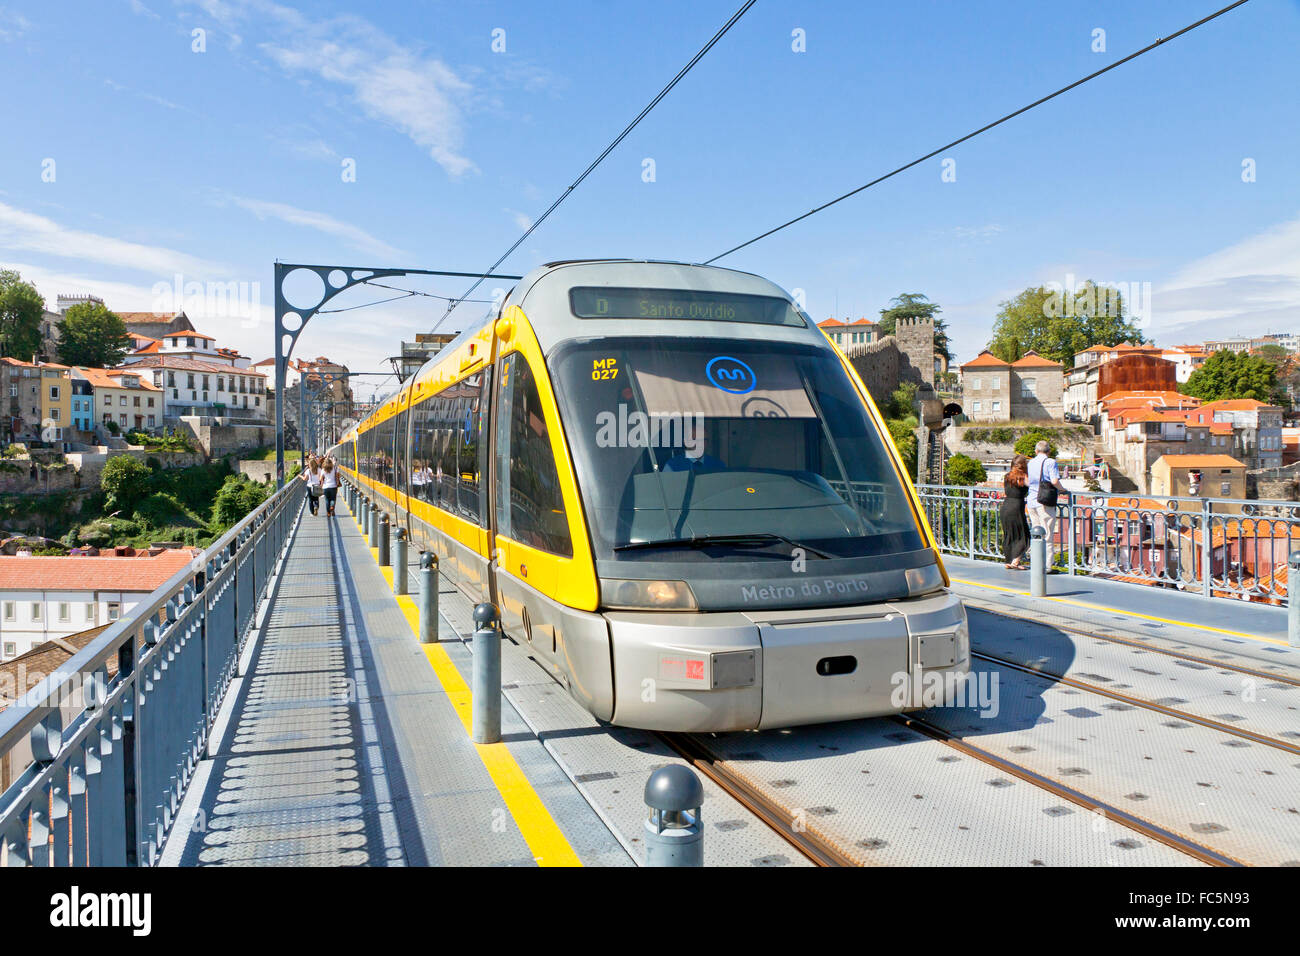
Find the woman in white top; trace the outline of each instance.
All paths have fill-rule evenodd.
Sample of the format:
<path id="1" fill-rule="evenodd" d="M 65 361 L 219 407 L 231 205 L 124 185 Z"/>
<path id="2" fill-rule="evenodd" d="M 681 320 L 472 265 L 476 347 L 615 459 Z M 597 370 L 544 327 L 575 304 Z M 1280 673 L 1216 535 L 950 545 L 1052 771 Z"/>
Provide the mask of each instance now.
<path id="1" fill-rule="evenodd" d="M 318 515 L 319 497 L 321 490 L 321 470 L 319 462 L 312 456 L 307 461 L 302 476 L 307 485 L 309 508 L 313 516 Z"/>
<path id="2" fill-rule="evenodd" d="M 332 458 L 326 457 L 321 468 L 321 485 L 326 501 L 326 516 L 335 516 L 335 502 L 339 485 L 338 471 Z"/>

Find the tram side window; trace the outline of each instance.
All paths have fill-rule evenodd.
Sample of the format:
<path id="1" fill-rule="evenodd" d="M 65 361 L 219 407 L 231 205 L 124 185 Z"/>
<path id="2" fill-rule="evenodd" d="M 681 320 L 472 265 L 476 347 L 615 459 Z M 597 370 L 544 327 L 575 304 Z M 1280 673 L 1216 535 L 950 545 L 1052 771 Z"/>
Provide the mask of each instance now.
<path id="1" fill-rule="evenodd" d="M 389 418 L 376 428 L 376 447 L 374 456 L 376 476 L 376 480 L 382 484 L 387 485 L 392 485 L 392 458 L 393 448 L 394 418 Z"/>
<path id="2" fill-rule="evenodd" d="M 526 545 L 564 556 L 571 556 L 573 552 L 555 460 L 536 384 L 528 364 L 517 352 L 503 359 L 499 394 L 501 399 L 497 449 L 498 473 L 496 512 L 499 532 Z"/>
<path id="3" fill-rule="evenodd" d="M 433 411 L 437 398 L 428 398 L 411 408 L 409 495 L 427 501 L 431 500 L 432 484 L 431 458 L 435 435 L 433 417 Z"/>
<path id="4" fill-rule="evenodd" d="M 476 375 L 462 383 L 457 389 L 459 397 L 456 403 L 456 449 L 458 485 L 457 511 L 462 517 L 480 523 L 479 425 L 478 409 L 481 396 L 481 377 Z"/>
<path id="5" fill-rule="evenodd" d="M 398 493 L 410 493 L 409 480 L 407 445 L 407 430 L 408 412 L 404 410 L 394 418 L 395 438 L 395 464 L 391 482 Z"/>

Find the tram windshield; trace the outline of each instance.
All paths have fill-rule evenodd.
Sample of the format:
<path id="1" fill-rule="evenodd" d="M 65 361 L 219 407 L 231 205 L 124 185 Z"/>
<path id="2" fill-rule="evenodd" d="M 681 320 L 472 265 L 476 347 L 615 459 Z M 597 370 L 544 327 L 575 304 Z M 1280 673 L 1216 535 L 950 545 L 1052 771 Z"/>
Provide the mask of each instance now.
<path id="1" fill-rule="evenodd" d="M 560 346 L 550 360 L 597 557 L 626 559 L 674 548 L 673 560 L 707 560 L 727 554 L 729 544 L 751 553 L 757 540 L 801 546 L 824 557 L 856 557 L 918 550 L 924 547 L 910 504 L 885 446 L 836 356 L 827 349 L 759 340 L 623 337 L 570 341 Z"/>

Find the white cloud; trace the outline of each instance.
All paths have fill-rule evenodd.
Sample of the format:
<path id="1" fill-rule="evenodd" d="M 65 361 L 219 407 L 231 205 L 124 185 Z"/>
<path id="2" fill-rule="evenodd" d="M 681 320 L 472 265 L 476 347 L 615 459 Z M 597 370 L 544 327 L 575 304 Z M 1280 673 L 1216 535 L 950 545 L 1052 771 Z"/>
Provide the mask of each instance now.
<path id="1" fill-rule="evenodd" d="M 503 210 L 510 215 L 518 228 L 524 232 L 531 228 L 533 224 L 533 220 L 525 214 L 512 209 L 508 209 Z"/>
<path id="2" fill-rule="evenodd" d="M 130 8 L 135 15 L 140 16 L 144 16 L 153 19 L 160 19 L 159 15 L 153 11 L 140 0 L 128 0 Z"/>
<path id="3" fill-rule="evenodd" d="M 59 258 L 98 263 L 168 277 L 179 272 L 195 277 L 221 275 L 231 271 L 226 266 L 165 248 L 140 244 L 64 227 L 45 217 L 23 211 L 0 202 L 0 249 L 18 250 L 25 253 L 36 252 Z"/>
<path id="4" fill-rule="evenodd" d="M 1258 334 L 1271 329 L 1290 328 L 1300 325 L 1300 218 L 1291 219 L 1192 262 L 1178 270 L 1152 292 L 1155 330 L 1178 334 Z"/>
<path id="5" fill-rule="evenodd" d="M 338 220 L 324 213 L 301 209 L 282 203 L 232 196 L 230 201 L 261 219 L 276 219 L 292 225 L 307 227 L 338 238 L 363 251 L 392 259 L 403 257 L 402 251 L 375 237 L 360 228 Z"/>
<path id="6" fill-rule="evenodd" d="M 234 38 L 236 29 L 257 31 L 266 37 L 257 47 L 287 74 L 313 77 L 346 90 L 364 114 L 401 132 L 422 148 L 452 176 L 459 176 L 477 167 L 462 153 L 464 113 L 473 88 L 441 60 L 400 43 L 365 20 L 349 14 L 323 20 L 311 20 L 295 9 L 262 0 L 177 0 L 183 5 L 196 6 Z"/>
<path id="7" fill-rule="evenodd" d="M 17 39 L 30 29 L 33 24 L 20 14 L 11 11 L 5 8 L 0 7 L 0 41 L 7 41 Z"/>

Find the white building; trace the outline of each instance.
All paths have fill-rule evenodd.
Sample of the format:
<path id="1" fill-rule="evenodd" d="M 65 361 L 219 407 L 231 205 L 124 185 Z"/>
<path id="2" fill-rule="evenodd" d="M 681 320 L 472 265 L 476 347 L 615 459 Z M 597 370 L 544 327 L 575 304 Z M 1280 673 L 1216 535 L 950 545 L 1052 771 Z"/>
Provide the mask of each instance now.
<path id="1" fill-rule="evenodd" d="M 129 556 L 0 556 L 0 659 L 7 660 L 30 651 L 40 644 L 115 621 L 192 562 L 196 549 L 163 549 Z"/>
<path id="2" fill-rule="evenodd" d="M 219 416 L 265 419 L 268 414 L 266 375 L 254 369 L 166 354 L 143 356 L 125 368 L 150 375 L 155 386 L 162 390 L 165 418 L 174 419 L 182 415 Z"/>

